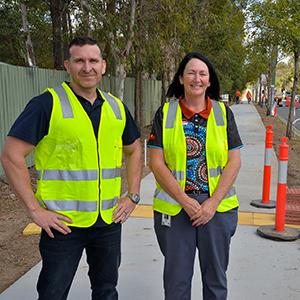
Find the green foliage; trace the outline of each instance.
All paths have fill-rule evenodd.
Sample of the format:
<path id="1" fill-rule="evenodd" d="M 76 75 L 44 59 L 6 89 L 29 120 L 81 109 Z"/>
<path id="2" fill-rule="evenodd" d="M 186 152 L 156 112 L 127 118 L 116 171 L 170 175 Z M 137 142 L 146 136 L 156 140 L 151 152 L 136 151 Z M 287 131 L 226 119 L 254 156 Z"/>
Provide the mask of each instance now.
<path id="1" fill-rule="evenodd" d="M 271 51 L 274 46 L 279 46 L 279 50 L 283 53 L 291 54 L 296 49 L 300 47 L 300 2 L 297 0 L 281 0 L 275 1 L 268 0 L 264 1 L 253 1 L 248 11 L 250 19 L 248 31 L 250 32 L 249 39 L 249 48 L 252 53 L 249 58 L 250 63 L 253 65 L 253 70 L 255 70 L 255 66 L 260 66 L 257 69 L 257 78 L 261 72 L 267 72 L 268 65 L 267 62 L 271 60 Z M 252 54 L 256 51 L 257 55 Z M 256 76 L 254 72 L 252 77 Z M 281 84 L 278 82 L 277 86 Z"/>
<path id="2" fill-rule="evenodd" d="M 25 65 L 25 61 L 21 51 L 22 47 L 22 34 L 20 29 L 22 25 L 21 22 L 21 17 L 17 1 L 10 1 L 0 0 L 0 37 L 1 41 L 0 46 L 0 61 L 12 64 L 19 65 Z"/>
<path id="3" fill-rule="evenodd" d="M 28 11 L 28 19 L 30 26 L 31 36 L 36 57 L 37 65 L 44 68 L 53 68 L 52 43 L 52 26 L 49 8 L 45 1 L 36 1 L 29 1 L 28 5 L 30 5 Z"/>
<path id="4" fill-rule="evenodd" d="M 0 45 L 0 61 L 21 66 L 25 65 L 26 58 L 25 39 L 22 28 L 22 22 L 20 8 L 21 1 L 28 6 L 28 19 L 30 27 L 31 36 L 35 53 L 37 60 L 37 65 L 41 67 L 46 67 L 50 68 L 53 65 L 52 60 L 51 22 L 50 15 L 46 2 L 33 0 L 22 1 L 18 0 L 14 1 L 10 1 L 0 0 L 0 37 L 2 42 Z"/>
<path id="5" fill-rule="evenodd" d="M 276 73 L 276 89 L 277 93 L 280 93 L 283 89 L 287 91 L 291 91 L 292 87 L 293 77 L 293 66 L 291 62 L 290 61 L 287 65 L 285 62 L 280 62 L 279 64 L 278 62 Z"/>
<path id="6" fill-rule="evenodd" d="M 128 74 L 134 75 L 137 52 L 141 57 L 140 62 L 143 72 L 160 80 L 166 69 L 174 70 L 183 56 L 190 51 L 199 51 L 206 55 L 213 63 L 219 75 L 223 92 L 233 92 L 236 88 L 241 89 L 245 86 L 249 76 L 250 65 L 247 61 L 247 50 L 244 44 L 245 34 L 245 22 L 244 9 L 247 1 L 215 0 L 159 0 L 139 0 L 136 12 L 133 43 L 135 51 L 131 51 L 130 55 L 124 63 Z M 114 69 L 114 61 L 122 57 L 129 35 L 131 0 L 87 0 L 89 7 L 88 19 L 82 10 L 80 0 L 61 0 L 67 6 L 71 19 L 71 28 L 73 36 L 85 34 L 84 22 L 89 21 L 89 34 L 99 41 L 102 48 L 106 52 L 109 68 L 108 72 L 113 73 Z M 27 0 L 28 18 L 35 53 L 38 66 L 43 67 L 49 67 L 53 66 L 52 25 L 48 1 Z M 1 17 L 0 32 L 2 39 L 8 42 L 1 45 L 1 61 L 23 65 L 24 39 L 21 32 L 20 0 L 11 1 L 8 5 L 5 0 L 0 0 Z"/>
<path id="7" fill-rule="evenodd" d="M 197 24 L 198 28 L 199 36 L 198 40 L 195 44 L 196 48 L 205 54 L 214 64 L 218 72 L 221 82 L 222 93 L 233 93 L 237 89 L 243 89 L 246 84 L 245 76 L 246 72 L 245 67 L 246 50 L 243 44 L 245 36 L 244 25 L 245 21 L 243 12 L 231 1 L 223 0 L 221 1 L 209 1 L 202 14 L 198 16 L 199 23 Z"/>
<path id="8" fill-rule="evenodd" d="M 281 11 L 280 21 L 276 28 L 279 36 L 280 36 L 280 43 L 283 49 L 287 52 L 292 52 L 296 49 L 300 49 L 300 2 L 297 0 L 277 0 L 278 11 Z"/>

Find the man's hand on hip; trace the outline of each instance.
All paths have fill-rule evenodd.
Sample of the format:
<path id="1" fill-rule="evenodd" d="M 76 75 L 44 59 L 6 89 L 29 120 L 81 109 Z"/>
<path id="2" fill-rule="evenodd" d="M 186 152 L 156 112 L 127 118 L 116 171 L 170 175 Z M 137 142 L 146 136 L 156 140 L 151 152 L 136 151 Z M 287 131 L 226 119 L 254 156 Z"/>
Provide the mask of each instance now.
<path id="1" fill-rule="evenodd" d="M 52 211 L 46 209 L 41 207 L 39 207 L 34 210 L 29 212 L 30 216 L 34 222 L 46 231 L 48 235 L 52 238 L 54 238 L 54 235 L 51 229 L 54 229 L 65 235 L 71 232 L 71 229 L 66 225 L 62 222 L 64 221 L 68 223 L 72 223 L 72 220 L 67 217 Z"/>

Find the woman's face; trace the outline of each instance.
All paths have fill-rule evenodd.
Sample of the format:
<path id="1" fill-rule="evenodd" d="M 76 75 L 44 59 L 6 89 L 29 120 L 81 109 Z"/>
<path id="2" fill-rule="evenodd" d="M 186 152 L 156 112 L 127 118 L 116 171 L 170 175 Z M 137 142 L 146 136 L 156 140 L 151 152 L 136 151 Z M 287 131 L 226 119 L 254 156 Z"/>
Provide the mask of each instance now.
<path id="1" fill-rule="evenodd" d="M 199 97 L 205 97 L 205 91 L 210 85 L 209 75 L 209 71 L 207 65 L 202 61 L 196 58 L 192 58 L 186 65 L 182 76 L 180 76 L 180 82 L 184 87 L 184 93 L 186 98 L 198 96 Z"/>

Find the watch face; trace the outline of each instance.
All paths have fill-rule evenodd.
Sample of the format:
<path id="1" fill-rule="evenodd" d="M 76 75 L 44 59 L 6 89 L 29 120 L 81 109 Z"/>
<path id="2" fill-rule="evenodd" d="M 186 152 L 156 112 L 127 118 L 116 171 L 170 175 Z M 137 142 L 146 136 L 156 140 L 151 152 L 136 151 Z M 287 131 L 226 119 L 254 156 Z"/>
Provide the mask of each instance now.
<path id="1" fill-rule="evenodd" d="M 132 193 L 128 193 L 127 196 L 136 204 L 138 204 L 140 200 L 140 196 L 137 194 Z"/>

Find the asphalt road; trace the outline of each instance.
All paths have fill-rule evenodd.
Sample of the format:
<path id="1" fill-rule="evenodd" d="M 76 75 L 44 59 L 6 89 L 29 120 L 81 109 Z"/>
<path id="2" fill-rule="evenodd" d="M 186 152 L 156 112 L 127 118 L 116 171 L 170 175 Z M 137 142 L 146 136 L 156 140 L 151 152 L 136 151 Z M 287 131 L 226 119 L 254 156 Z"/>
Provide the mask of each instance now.
<path id="1" fill-rule="evenodd" d="M 282 118 L 287 121 L 288 119 L 289 111 L 289 107 L 277 107 L 277 114 Z M 294 125 L 299 131 L 300 129 L 300 108 L 296 109 L 295 110 L 295 121 Z"/>

